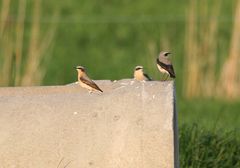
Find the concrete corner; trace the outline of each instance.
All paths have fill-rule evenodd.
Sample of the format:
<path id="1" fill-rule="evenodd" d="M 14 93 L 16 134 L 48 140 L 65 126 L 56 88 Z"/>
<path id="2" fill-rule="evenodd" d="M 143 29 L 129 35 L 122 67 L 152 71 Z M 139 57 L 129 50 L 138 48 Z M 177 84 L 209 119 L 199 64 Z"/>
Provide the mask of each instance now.
<path id="1" fill-rule="evenodd" d="M 34 168 L 62 168 L 65 166 L 68 168 L 155 168 L 178 168 L 177 115 L 175 111 L 174 81 L 161 82 L 157 81 L 149 82 L 138 82 L 131 80 L 121 80 L 116 82 L 106 81 L 94 81 L 103 89 L 104 93 L 89 93 L 76 84 L 64 86 L 34 87 L 0 88 L 0 158 L 1 167 Z"/>

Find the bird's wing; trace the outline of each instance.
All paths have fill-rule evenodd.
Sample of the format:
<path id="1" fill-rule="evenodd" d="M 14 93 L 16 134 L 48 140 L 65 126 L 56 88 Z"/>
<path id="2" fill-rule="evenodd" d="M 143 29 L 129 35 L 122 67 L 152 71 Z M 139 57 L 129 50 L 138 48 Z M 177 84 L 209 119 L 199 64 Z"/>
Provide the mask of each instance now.
<path id="1" fill-rule="evenodd" d="M 99 92 L 103 92 L 93 81 L 89 79 L 89 80 L 85 78 L 81 77 L 80 80 L 84 83 L 90 86 L 95 89 L 101 91 Z"/>
<path id="2" fill-rule="evenodd" d="M 144 73 L 143 75 L 150 81 L 152 80 L 148 75 Z"/>
<path id="3" fill-rule="evenodd" d="M 175 74 L 173 66 L 170 64 L 168 65 L 163 63 L 158 60 L 160 59 L 157 59 L 157 64 L 167 71 L 169 72 L 170 76 L 170 77 L 175 78 Z"/>

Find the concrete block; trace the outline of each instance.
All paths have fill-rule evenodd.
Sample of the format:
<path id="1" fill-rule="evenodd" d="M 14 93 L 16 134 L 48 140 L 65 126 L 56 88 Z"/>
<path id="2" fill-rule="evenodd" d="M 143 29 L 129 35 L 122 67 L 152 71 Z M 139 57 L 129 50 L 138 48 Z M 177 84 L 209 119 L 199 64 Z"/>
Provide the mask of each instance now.
<path id="1" fill-rule="evenodd" d="M 90 94 L 86 90 L 75 84 L 62 86 L 0 88 L 0 167 L 3 168 L 110 168 L 178 168 L 178 153 L 177 130 L 174 89 L 174 82 L 170 81 L 162 82 L 157 81 L 149 82 L 138 82 L 131 80 L 121 80 L 116 82 L 106 81 L 94 81 L 103 89 L 104 93 L 99 93 L 95 92 Z"/>

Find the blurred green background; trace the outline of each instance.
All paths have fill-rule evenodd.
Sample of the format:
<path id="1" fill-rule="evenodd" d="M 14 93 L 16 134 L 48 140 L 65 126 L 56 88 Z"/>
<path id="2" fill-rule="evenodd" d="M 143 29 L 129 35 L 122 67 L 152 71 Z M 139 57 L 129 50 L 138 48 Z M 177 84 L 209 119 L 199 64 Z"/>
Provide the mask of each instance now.
<path id="1" fill-rule="evenodd" d="M 233 45 L 231 41 L 234 34 L 234 27 L 235 11 L 237 11 L 237 1 L 206 1 L 194 1 L 186 0 L 179 2 L 175 0 L 167 1 L 156 0 L 146 1 L 131 1 L 127 0 L 119 1 L 83 1 L 72 0 L 59 2 L 38 0 L 34 1 L 26 0 L 13 1 L 3 0 L 1 4 L 0 53 L 2 78 L 0 82 L 2 86 L 35 85 L 62 85 L 76 81 L 76 73 L 73 67 L 81 65 L 86 67 L 89 75 L 94 79 L 105 79 L 116 80 L 124 78 L 132 78 L 135 65 L 143 65 L 147 73 L 155 80 L 161 80 L 161 75 L 157 69 L 155 61 L 161 50 L 173 52 L 172 59 L 177 76 L 176 81 L 179 118 L 180 124 L 187 122 L 199 123 L 208 128 L 216 127 L 239 128 L 240 119 L 238 111 L 240 104 L 238 95 L 231 99 L 225 99 L 227 95 L 221 81 L 225 62 L 231 57 L 231 50 Z M 239 74 L 237 70 L 238 75 L 234 79 L 238 80 Z M 198 69 L 191 69 L 191 65 Z M 220 88 L 212 93 L 215 88 Z M 209 73 L 214 75 L 208 77 Z M 209 58 L 216 61 L 209 61 Z M 222 94 L 218 91 L 223 90 Z"/>
<path id="2" fill-rule="evenodd" d="M 147 73 L 155 80 L 161 80 L 162 76 L 157 69 L 155 61 L 160 51 L 164 50 L 173 53 L 172 58 L 176 74 L 177 109 L 179 113 L 179 122 L 180 128 L 186 125 L 190 126 L 196 123 L 200 129 L 222 133 L 234 130 L 236 134 L 235 138 L 239 138 L 240 120 L 240 75 L 239 71 L 240 49 L 240 0 L 225 1 L 221 0 L 184 0 L 180 1 L 174 0 L 167 1 L 161 0 L 137 1 L 123 0 L 119 1 L 115 0 L 70 0 L 62 1 L 20 0 L 16 1 L 2 0 L 0 6 L 1 13 L 0 38 L 0 69 L 1 77 L 0 82 L 1 86 L 58 85 L 63 85 L 76 81 L 76 71 L 72 68 L 79 64 L 86 68 L 90 77 L 94 79 L 105 79 L 116 80 L 124 78 L 132 78 L 135 65 L 142 65 Z M 232 164 L 233 168 L 238 164 Z"/>

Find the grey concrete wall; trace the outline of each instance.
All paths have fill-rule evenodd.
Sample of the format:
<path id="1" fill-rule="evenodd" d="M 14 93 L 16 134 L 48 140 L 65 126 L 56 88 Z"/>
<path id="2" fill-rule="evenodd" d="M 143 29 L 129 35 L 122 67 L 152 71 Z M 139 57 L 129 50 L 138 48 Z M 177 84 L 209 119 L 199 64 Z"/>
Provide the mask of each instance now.
<path id="1" fill-rule="evenodd" d="M 174 113 L 174 82 L 138 82 L 130 80 L 122 80 L 117 82 L 103 81 L 95 81 L 104 91 L 104 93 L 94 93 L 90 94 L 78 85 L 38 87 L 0 88 L 0 168 L 111 168 L 169 168 L 178 167 L 177 157 L 178 155 L 176 148 L 173 147 L 177 145 L 176 132 L 176 113 Z"/>

